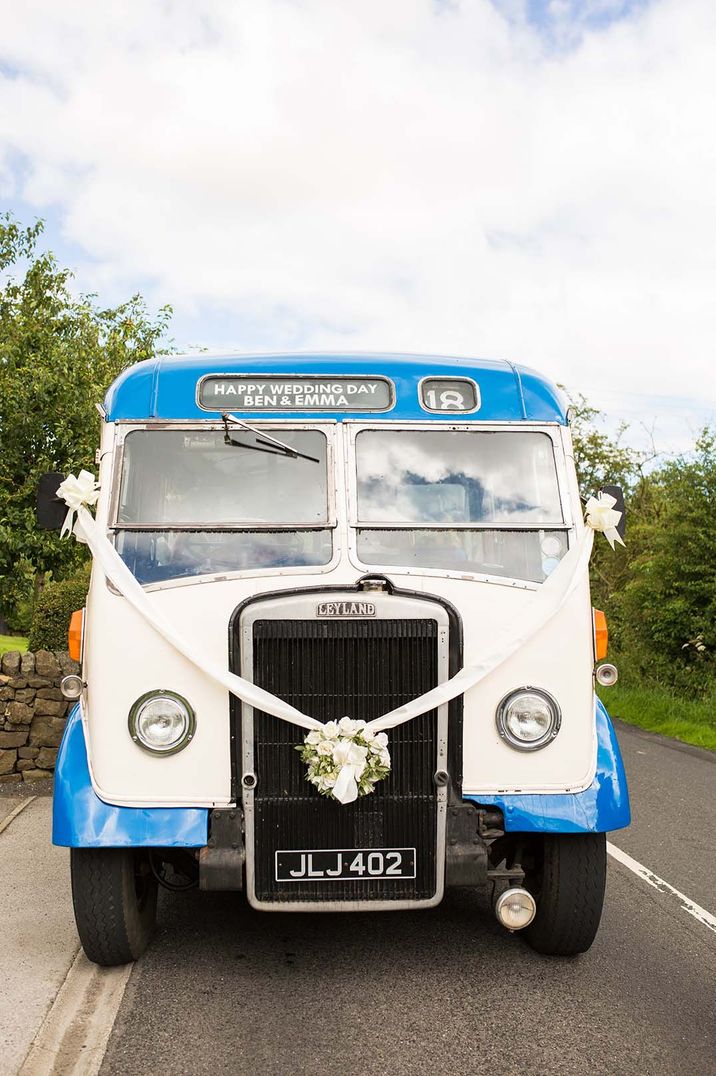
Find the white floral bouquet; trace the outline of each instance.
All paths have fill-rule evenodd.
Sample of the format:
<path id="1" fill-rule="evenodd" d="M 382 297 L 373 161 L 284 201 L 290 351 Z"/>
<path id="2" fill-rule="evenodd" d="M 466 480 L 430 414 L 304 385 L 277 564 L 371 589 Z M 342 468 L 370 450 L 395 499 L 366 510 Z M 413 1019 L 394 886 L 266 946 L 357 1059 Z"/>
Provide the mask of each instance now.
<path id="1" fill-rule="evenodd" d="M 387 735 L 383 732 L 375 733 L 367 726 L 365 721 L 344 717 L 338 721 L 329 721 L 320 728 L 309 732 L 303 744 L 296 747 L 308 768 L 306 779 L 314 785 L 321 794 L 333 797 L 343 803 L 351 802 L 360 796 L 372 793 L 377 782 L 385 778 L 390 772 L 391 764 Z"/>

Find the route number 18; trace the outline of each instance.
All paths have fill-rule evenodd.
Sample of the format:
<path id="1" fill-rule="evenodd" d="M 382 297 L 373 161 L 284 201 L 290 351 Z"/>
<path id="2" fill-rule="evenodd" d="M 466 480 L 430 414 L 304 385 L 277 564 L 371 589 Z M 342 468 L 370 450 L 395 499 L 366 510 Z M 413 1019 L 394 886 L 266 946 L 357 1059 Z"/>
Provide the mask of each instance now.
<path id="1" fill-rule="evenodd" d="M 420 386 L 421 400 L 422 406 L 431 412 L 442 412 L 446 411 L 465 412 L 475 411 L 479 406 L 479 392 L 476 384 L 468 379 L 459 379 L 436 378 L 424 380 Z"/>

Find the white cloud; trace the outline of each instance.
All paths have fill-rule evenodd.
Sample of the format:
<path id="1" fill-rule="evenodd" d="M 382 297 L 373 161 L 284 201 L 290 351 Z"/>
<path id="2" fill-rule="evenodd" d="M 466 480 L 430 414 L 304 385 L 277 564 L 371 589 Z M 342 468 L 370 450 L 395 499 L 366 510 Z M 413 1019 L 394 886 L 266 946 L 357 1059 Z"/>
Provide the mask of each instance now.
<path id="1" fill-rule="evenodd" d="M 254 328 L 245 345 L 376 348 L 503 356 L 533 365 L 576 387 L 715 400 L 716 252 L 715 5 L 709 0 L 657 0 L 596 30 L 582 17 L 577 42 L 564 50 L 525 22 L 524 6 L 510 1 L 500 10 L 488 0 L 436 3 L 425 0 L 266 0 L 93 4 L 28 0 L 4 18 L 0 63 L 10 73 L 0 79 L 0 176 L 21 153 L 25 161 L 21 194 L 39 210 L 58 207 L 66 236 L 88 254 L 79 276 L 84 288 L 100 291 L 149 279 L 155 296 L 188 310 L 210 303 Z M 586 14 L 602 19 L 625 8 L 614 0 L 591 0 Z M 555 7 L 557 39 L 566 41 L 570 4 Z"/>

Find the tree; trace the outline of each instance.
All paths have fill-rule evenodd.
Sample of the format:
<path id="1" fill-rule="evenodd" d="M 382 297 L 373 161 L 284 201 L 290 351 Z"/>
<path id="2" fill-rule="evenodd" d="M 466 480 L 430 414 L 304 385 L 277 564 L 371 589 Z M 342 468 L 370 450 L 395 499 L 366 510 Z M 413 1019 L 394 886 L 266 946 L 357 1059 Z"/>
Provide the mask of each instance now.
<path id="1" fill-rule="evenodd" d="M 23 227 L 10 214 L 0 217 L 0 616 L 17 629 L 28 629 L 34 588 L 47 571 L 59 579 L 70 573 L 86 555 L 76 542 L 61 542 L 56 534 L 38 531 L 35 518 L 35 496 L 40 474 L 49 471 L 75 472 L 82 467 L 91 467 L 98 438 L 98 418 L 94 405 L 102 399 L 106 388 L 127 365 L 153 356 L 167 331 L 172 309 L 164 307 L 152 315 L 139 294 L 115 308 L 101 308 L 93 295 L 74 296 L 70 289 L 71 271 L 60 267 L 51 253 L 37 249 L 44 223 Z"/>
<path id="2" fill-rule="evenodd" d="M 712 522 L 716 515 L 716 431 L 704 429 L 692 452 L 667 460 L 640 453 L 619 442 L 626 429 L 621 426 L 613 438 L 598 426 L 599 413 L 581 397 L 573 403 L 572 430 L 579 483 L 583 497 L 598 491 L 603 484 L 620 484 L 625 492 L 628 523 L 626 548 L 613 551 L 598 538 L 590 565 L 593 602 L 607 612 L 613 647 L 635 676 L 683 691 L 702 693 L 712 690 L 716 671 L 716 530 Z"/>
<path id="3" fill-rule="evenodd" d="M 704 429 L 692 452 L 664 464 L 650 476 L 649 488 L 633 528 L 628 578 L 619 599 L 623 642 L 635 656 L 642 670 L 655 678 L 682 688 L 708 689 L 716 673 L 716 529 L 713 523 L 716 513 L 716 430 Z"/>
<path id="4" fill-rule="evenodd" d="M 601 412 L 589 404 L 583 395 L 570 398 L 570 424 L 580 493 L 585 500 L 596 493 L 606 484 L 620 485 L 628 495 L 641 477 L 645 458 L 641 452 L 621 443 L 622 438 L 629 428 L 625 423 L 620 424 L 614 437 L 600 428 Z"/>

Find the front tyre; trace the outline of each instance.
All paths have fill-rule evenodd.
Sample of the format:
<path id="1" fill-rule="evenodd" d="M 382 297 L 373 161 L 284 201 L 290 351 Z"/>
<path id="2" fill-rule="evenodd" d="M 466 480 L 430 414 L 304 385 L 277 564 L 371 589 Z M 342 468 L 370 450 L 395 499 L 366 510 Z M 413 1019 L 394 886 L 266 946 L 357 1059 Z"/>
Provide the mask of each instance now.
<path id="1" fill-rule="evenodd" d="M 151 870 L 147 854 L 131 849 L 102 848 L 98 849 L 73 849 L 71 853 L 71 872 L 73 905 L 78 934 L 87 957 L 97 964 L 107 966 L 126 964 L 136 959 L 145 951 L 154 931 L 157 899 L 157 882 Z"/>
<path id="2" fill-rule="evenodd" d="M 541 856 L 534 873 L 527 881 L 527 886 L 535 897 L 537 908 L 534 920 L 523 932 L 531 948 L 544 955 L 571 956 L 587 951 L 596 937 L 603 907 L 606 877 L 606 834 L 559 834 L 544 836 Z"/>

